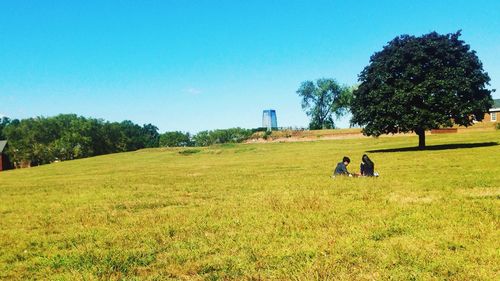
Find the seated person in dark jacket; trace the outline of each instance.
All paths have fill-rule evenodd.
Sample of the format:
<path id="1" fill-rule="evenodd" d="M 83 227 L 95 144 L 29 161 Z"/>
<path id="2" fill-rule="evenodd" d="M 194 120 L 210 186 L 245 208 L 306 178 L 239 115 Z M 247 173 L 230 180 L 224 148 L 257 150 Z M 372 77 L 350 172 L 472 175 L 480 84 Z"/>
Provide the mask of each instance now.
<path id="1" fill-rule="evenodd" d="M 374 176 L 374 164 L 366 154 L 365 153 L 362 157 L 362 162 L 360 166 L 361 177 L 362 176 Z"/>
<path id="2" fill-rule="evenodd" d="M 345 156 L 342 161 L 338 163 L 334 171 L 334 175 L 333 176 L 339 175 L 343 175 L 350 176 L 351 175 L 348 171 L 346 167 L 349 165 L 350 161 L 350 159 L 349 158 Z"/>

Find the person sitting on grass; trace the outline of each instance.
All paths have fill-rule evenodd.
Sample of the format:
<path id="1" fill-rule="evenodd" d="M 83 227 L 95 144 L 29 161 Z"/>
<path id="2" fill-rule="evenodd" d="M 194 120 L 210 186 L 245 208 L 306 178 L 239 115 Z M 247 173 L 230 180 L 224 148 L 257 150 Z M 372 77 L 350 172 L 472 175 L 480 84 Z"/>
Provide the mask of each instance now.
<path id="1" fill-rule="evenodd" d="M 361 176 L 374 176 L 374 164 L 366 154 L 365 153 L 362 157 L 362 161 L 360 166 L 360 170 Z"/>
<path id="2" fill-rule="evenodd" d="M 374 169 L 374 164 L 369 157 L 365 154 L 362 157 L 362 162 L 360 166 L 360 175 L 363 176 L 374 177 L 378 177 L 379 175 Z"/>
<path id="3" fill-rule="evenodd" d="M 349 165 L 350 161 L 349 157 L 345 156 L 344 155 L 342 162 L 339 162 L 336 167 L 334 171 L 333 176 L 341 175 L 348 176 L 352 176 L 351 173 L 348 172 L 347 167 Z"/>

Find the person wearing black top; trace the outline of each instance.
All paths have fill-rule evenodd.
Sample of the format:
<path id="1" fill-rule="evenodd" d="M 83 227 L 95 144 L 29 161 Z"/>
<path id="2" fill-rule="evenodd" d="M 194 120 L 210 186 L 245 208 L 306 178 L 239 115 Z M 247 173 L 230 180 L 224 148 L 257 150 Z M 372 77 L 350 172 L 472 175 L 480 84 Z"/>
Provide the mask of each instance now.
<path id="1" fill-rule="evenodd" d="M 360 166 L 361 177 L 362 176 L 374 176 L 374 164 L 366 154 L 365 153 L 362 157 L 362 162 Z"/>

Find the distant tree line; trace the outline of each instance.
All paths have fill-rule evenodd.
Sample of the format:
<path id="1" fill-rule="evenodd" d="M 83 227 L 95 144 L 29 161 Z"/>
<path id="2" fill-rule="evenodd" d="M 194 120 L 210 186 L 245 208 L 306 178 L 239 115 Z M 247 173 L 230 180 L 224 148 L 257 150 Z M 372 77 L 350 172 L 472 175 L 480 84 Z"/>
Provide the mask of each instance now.
<path id="1" fill-rule="evenodd" d="M 222 129 L 201 131 L 194 135 L 190 135 L 188 132 L 184 133 L 179 131 L 167 132 L 161 135 L 160 136 L 159 145 L 162 147 L 175 147 L 198 146 L 208 146 L 217 144 L 232 143 L 239 143 L 248 139 L 255 132 L 260 129 L 229 128 L 231 129 Z"/>
<path id="2" fill-rule="evenodd" d="M 222 130 L 202 131 L 195 135 L 177 131 L 160 134 L 157 127 L 151 124 L 141 126 L 130 121 L 116 122 L 109 122 L 101 119 L 87 118 L 73 114 L 62 114 L 52 117 L 39 117 L 20 120 L 4 117 L 0 119 L 0 139 L 8 139 L 7 153 L 15 166 L 32 166 L 45 164 L 57 161 L 62 161 L 112 153 L 131 151 L 144 148 L 165 147 L 207 146 L 216 144 L 241 142 L 252 136 L 253 130 L 238 128 Z"/>
<path id="3" fill-rule="evenodd" d="M 49 163 L 58 160 L 62 161 L 98 155 L 135 150 L 148 147 L 157 147 L 159 143 L 159 137 L 158 128 L 150 124 L 140 126 L 130 121 L 116 122 L 108 122 L 101 119 L 87 118 L 71 114 L 62 114 L 54 117 L 39 117 L 20 120 L 3 118 L 0 127 L 0 138 L 8 140 L 8 153 L 11 160 L 17 165 L 39 165 Z"/>

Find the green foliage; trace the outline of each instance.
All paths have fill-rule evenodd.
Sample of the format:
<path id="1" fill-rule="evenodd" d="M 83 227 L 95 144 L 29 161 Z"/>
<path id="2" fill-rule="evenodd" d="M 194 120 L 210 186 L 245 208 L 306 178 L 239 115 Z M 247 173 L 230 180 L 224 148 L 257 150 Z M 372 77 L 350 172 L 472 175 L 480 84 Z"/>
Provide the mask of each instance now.
<path id="1" fill-rule="evenodd" d="M 240 128 L 232 128 L 228 129 L 221 129 L 210 131 L 202 131 L 197 134 L 192 138 L 196 146 L 208 146 L 216 144 L 233 143 L 238 143 L 243 141 L 249 138 L 252 134 L 252 130 Z"/>
<path id="2" fill-rule="evenodd" d="M 189 133 L 183 133 L 179 131 L 175 131 L 173 132 L 167 132 L 163 134 L 160 135 L 160 139 L 159 144 L 162 147 L 182 147 L 191 146 L 194 144 L 191 139 L 191 137 Z"/>
<path id="3" fill-rule="evenodd" d="M 266 140 L 271 137 L 272 133 L 272 131 L 266 130 L 263 135 L 264 136 L 262 136 L 264 140 Z"/>
<path id="4" fill-rule="evenodd" d="M 140 126 L 128 120 L 121 122 L 106 122 L 100 119 L 86 118 L 72 114 L 63 114 L 53 117 L 41 117 L 18 120 L 11 120 L 7 118 L 0 119 L 0 139 L 7 138 L 9 142 L 8 153 L 11 160 L 18 166 L 28 164 L 33 166 L 50 163 L 58 160 L 63 161 L 119 152 L 132 151 L 143 148 L 157 147 L 159 146 L 166 147 L 205 146 L 228 143 L 239 143 L 249 138 L 252 134 L 252 130 L 233 128 L 224 130 L 202 131 L 192 138 L 189 133 L 177 132 L 167 132 L 160 135 L 157 127 L 151 124 Z"/>
<path id="5" fill-rule="evenodd" d="M 160 135 L 158 131 L 158 127 L 155 126 L 151 124 L 144 124 L 142 128 L 144 141 L 144 146 L 147 148 L 159 147 L 159 145 Z"/>
<path id="6" fill-rule="evenodd" d="M 131 151 L 146 147 L 146 140 L 143 128 L 129 120 L 121 121 L 118 126 L 120 135 L 120 139 L 121 149 L 124 151 Z M 147 132 L 146 136 L 150 136 L 149 132 Z"/>
<path id="7" fill-rule="evenodd" d="M 496 125 L 496 129 L 499 130 L 500 130 L 500 123 L 497 123 Z"/>
<path id="8" fill-rule="evenodd" d="M 222 145 L 210 148 L 193 148 L 200 151 L 186 156 L 178 152 L 191 149 L 168 148 L 142 150 L 132 153 L 120 153 L 41 166 L 36 168 L 0 172 L 0 280 L 373 280 L 496 280 L 500 271 L 498 228 L 500 167 L 498 158 L 500 131 L 490 130 L 464 130 L 459 134 L 428 135 L 429 150 L 403 150 L 416 140 L 416 136 L 344 139 L 311 142 Z M 377 178 L 330 178 L 331 171 L 346 153 L 351 158 L 350 171 L 357 172 L 362 155 L 371 150 L 391 151 L 395 152 L 368 152 L 381 176 Z"/>
<path id="9" fill-rule="evenodd" d="M 344 115 L 348 110 L 351 94 L 350 88 L 346 86 L 341 86 L 333 79 L 327 79 L 323 78 L 316 81 L 316 85 L 313 81 L 304 81 L 296 92 L 302 99 L 302 108 L 311 119 L 309 127 L 311 129 L 330 129 L 335 128 L 332 114 L 339 117 Z"/>
<path id="10" fill-rule="evenodd" d="M 1 118 L 0 119 L 0 140 L 4 140 L 6 138 L 3 132 L 4 128 L 12 121 L 7 117 L 3 117 Z"/>
<path id="11" fill-rule="evenodd" d="M 199 149 L 186 149 L 178 152 L 180 153 L 178 154 L 184 155 L 188 155 L 195 154 L 201 152 L 201 150 Z"/>
<path id="12" fill-rule="evenodd" d="M 257 127 L 259 128 L 254 128 L 252 129 L 252 133 L 259 132 L 264 132 L 268 131 L 268 128 L 266 127 Z"/>
<path id="13" fill-rule="evenodd" d="M 9 121 L 2 131 L 3 135 L 9 142 L 8 154 L 13 162 L 17 164 L 26 163 L 33 165 L 47 164 L 57 160 L 61 161 L 111 153 L 135 150 L 146 147 L 157 146 L 159 135 L 155 126 L 149 124 L 142 127 L 130 121 L 116 122 L 111 123 L 98 119 L 87 118 L 71 114 L 63 114 L 53 117 L 41 117 Z"/>
<path id="14" fill-rule="evenodd" d="M 465 126 L 473 125 L 473 115 L 480 121 L 492 104 L 491 91 L 485 88 L 490 79 L 487 73 L 483 71 L 482 64 L 474 51 L 460 39 L 460 31 L 453 34 L 440 35 L 434 32 L 419 37 L 404 35 L 395 38 L 379 52 L 375 53 L 370 59 L 370 63 L 361 73 L 359 77 L 360 84 L 358 89 L 354 91 L 351 107 L 353 117 L 351 122 L 364 127 L 363 132 L 367 135 L 377 136 L 384 134 L 403 132 L 416 132 L 420 137 L 420 146 L 425 146 L 425 136 L 424 131 L 441 127 L 449 127 L 455 124 Z"/>

